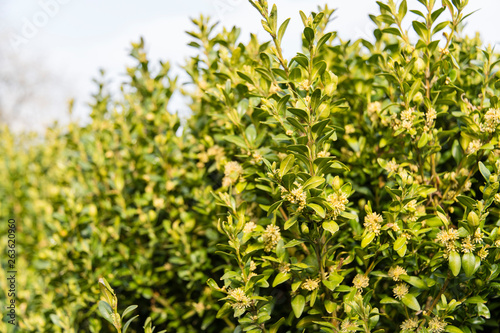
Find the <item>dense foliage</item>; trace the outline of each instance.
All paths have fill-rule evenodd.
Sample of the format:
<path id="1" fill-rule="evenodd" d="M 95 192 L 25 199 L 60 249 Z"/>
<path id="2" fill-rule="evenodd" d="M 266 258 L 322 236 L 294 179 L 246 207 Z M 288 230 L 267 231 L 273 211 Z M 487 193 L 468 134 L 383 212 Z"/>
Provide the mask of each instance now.
<path id="1" fill-rule="evenodd" d="M 308 15 L 300 13 L 303 22 L 302 49 L 293 59 L 284 58 L 281 43 L 289 21 L 279 21 L 276 6 L 269 7 L 266 0 L 249 1 L 261 15 L 263 28 L 269 33 L 270 41 L 262 43 L 253 34 L 247 44 L 238 43 L 238 28 L 217 32 L 205 17 L 196 20 L 191 45 L 200 51 L 184 66 L 194 88 L 183 90 L 169 74 L 169 63 L 150 64 L 141 43 L 133 45 L 132 55 L 137 61 L 117 98 L 109 95 L 102 83 L 93 103 L 92 122 L 84 127 L 72 124 L 66 130 L 50 129 L 40 145 L 2 129 L 0 196 L 2 220 L 14 217 L 19 220 L 19 315 L 21 328 L 27 331 L 74 332 L 113 331 L 113 326 L 97 314 L 97 308 L 115 327 L 127 326 L 116 318 L 119 313 L 140 315 L 128 331 L 140 331 L 149 315 L 158 329 L 179 332 L 352 332 L 499 332 L 500 288 L 499 180 L 500 168 L 500 110 L 497 56 L 491 48 L 483 48 L 479 37 L 469 38 L 459 32 L 467 15 L 467 0 L 419 0 L 419 8 L 409 11 L 406 1 L 379 3 L 381 13 L 370 17 L 376 25 L 373 40 L 343 41 L 328 29 L 334 11 L 326 7 Z M 179 117 L 167 111 L 168 101 L 176 90 L 189 97 L 192 114 L 181 127 Z M 0 271 L 0 284 L 5 291 L 5 272 Z M 411 31 L 404 30 L 408 17 L 412 20 Z"/>

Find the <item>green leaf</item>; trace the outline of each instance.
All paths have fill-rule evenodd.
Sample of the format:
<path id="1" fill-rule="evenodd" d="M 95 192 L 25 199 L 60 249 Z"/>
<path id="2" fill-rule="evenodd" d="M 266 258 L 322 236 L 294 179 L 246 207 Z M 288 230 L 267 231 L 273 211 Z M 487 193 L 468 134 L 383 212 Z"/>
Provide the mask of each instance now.
<path id="1" fill-rule="evenodd" d="M 106 301 L 100 300 L 98 304 L 98 308 L 102 317 L 112 324 L 114 325 L 115 324 L 112 316 L 113 312 L 112 308 L 111 307 Z"/>
<path id="2" fill-rule="evenodd" d="M 307 206 L 313 209 L 321 218 L 325 218 L 326 214 L 324 208 L 317 204 L 311 203 L 309 204 L 307 204 Z"/>
<path id="3" fill-rule="evenodd" d="M 483 176 L 486 181 L 488 182 L 491 174 L 490 172 L 484 164 L 480 161 L 481 162 L 478 162 L 480 172 Z"/>
<path id="4" fill-rule="evenodd" d="M 476 262 L 475 257 L 473 253 L 464 253 L 462 257 L 462 266 L 467 277 L 471 277 L 474 274 Z"/>
<path id="5" fill-rule="evenodd" d="M 460 274 L 461 266 L 461 258 L 459 254 L 455 251 L 451 251 L 448 258 L 449 264 L 449 266 L 454 276 L 458 276 L 459 272 Z"/>
<path id="6" fill-rule="evenodd" d="M 462 195 L 458 195 L 460 196 L 457 196 L 457 200 L 463 205 L 468 208 L 472 210 L 473 209 L 475 204 L 476 204 L 476 201 L 471 198 L 467 196 Z"/>
<path id="7" fill-rule="evenodd" d="M 325 43 L 330 39 L 333 34 L 334 33 L 329 32 L 329 33 L 324 34 L 319 40 L 316 46 L 316 47 L 317 53 Z"/>
<path id="8" fill-rule="evenodd" d="M 363 238 L 361 243 L 361 247 L 364 248 L 370 244 L 374 239 L 376 235 L 374 232 L 370 232 L 364 237 Z"/>
<path id="9" fill-rule="evenodd" d="M 280 326 L 285 323 L 285 318 L 283 317 L 281 318 L 269 328 L 269 333 L 277 333 Z"/>
<path id="10" fill-rule="evenodd" d="M 421 309 L 417 299 L 416 299 L 414 295 L 410 294 L 406 294 L 402 299 L 403 304 L 404 304 L 411 309 L 415 311 L 420 311 Z"/>
<path id="11" fill-rule="evenodd" d="M 423 280 L 415 276 L 401 275 L 400 279 L 410 284 L 411 285 L 420 289 L 428 289 L 428 287 Z"/>
<path id="12" fill-rule="evenodd" d="M 325 179 L 322 177 L 316 176 L 314 176 L 310 178 L 303 184 L 303 189 L 304 191 L 310 189 L 315 188 L 319 186 L 325 182 Z"/>
<path id="13" fill-rule="evenodd" d="M 490 319 L 491 315 L 490 316 L 490 312 L 488 308 L 485 304 L 477 304 L 478 311 L 478 315 L 483 317 L 487 319 Z"/>
<path id="14" fill-rule="evenodd" d="M 398 304 L 401 303 L 397 300 L 391 297 L 385 297 L 379 302 L 382 304 Z"/>
<path id="15" fill-rule="evenodd" d="M 303 133 L 307 132 L 306 131 L 302 124 L 300 124 L 296 118 L 291 117 L 287 117 L 286 120 L 294 127 Z"/>
<path id="16" fill-rule="evenodd" d="M 284 230 L 288 230 L 290 228 L 297 222 L 298 216 L 299 215 L 294 215 L 286 221 L 284 226 Z"/>
<path id="17" fill-rule="evenodd" d="M 127 307 L 122 314 L 122 319 L 126 317 L 127 315 L 138 307 L 137 305 L 132 305 L 128 307 Z"/>
<path id="18" fill-rule="evenodd" d="M 284 200 L 280 200 L 280 201 L 274 203 L 269 207 L 268 211 L 268 215 L 272 214 L 275 211 L 283 204 Z"/>
<path id="19" fill-rule="evenodd" d="M 288 108 L 288 111 L 296 116 L 303 121 L 308 122 L 309 116 L 307 112 L 302 109 L 296 108 Z"/>
<path id="20" fill-rule="evenodd" d="M 328 289 L 332 291 L 337 287 L 338 287 L 340 283 L 344 280 L 344 277 L 336 273 L 331 273 L 328 278 L 327 280 L 322 280 L 322 282 Z"/>
<path id="21" fill-rule="evenodd" d="M 464 303 L 471 304 L 482 304 L 487 302 L 481 297 L 479 296 L 473 296 L 469 298 L 467 298 L 464 302 Z"/>
<path id="22" fill-rule="evenodd" d="M 211 288 L 215 290 L 219 290 L 220 289 L 216 282 L 215 283 L 214 279 L 210 278 L 211 279 L 208 279 L 207 283 Z"/>
<path id="23" fill-rule="evenodd" d="M 338 224 L 334 221 L 330 221 L 326 222 L 323 222 L 322 225 L 323 229 L 324 229 L 331 233 L 332 235 L 336 233 L 339 229 L 339 228 Z"/>
<path id="24" fill-rule="evenodd" d="M 59 318 L 56 314 L 52 313 L 54 314 L 50 314 L 50 316 L 49 316 L 54 325 L 55 325 L 64 329 L 65 328 L 64 326 L 61 322 Z"/>
<path id="25" fill-rule="evenodd" d="M 276 276 L 273 282 L 272 286 L 274 287 L 284 282 L 285 282 L 291 278 L 291 274 L 287 273 L 279 272 Z"/>
<path id="26" fill-rule="evenodd" d="M 401 22 L 402 21 L 407 12 L 407 1 L 405 0 L 403 0 L 400 5 L 399 7 L 398 14 L 398 18 Z"/>
<path id="27" fill-rule="evenodd" d="M 133 317 L 126 322 L 123 327 L 122 332 L 122 333 L 126 333 L 129 327 L 133 320 L 134 320 L 140 316 L 138 315 L 137 315 Z"/>
<path id="28" fill-rule="evenodd" d="M 252 124 L 248 126 L 245 131 L 245 134 L 249 142 L 253 144 L 255 141 L 257 137 L 256 129 L 254 125 Z"/>
<path id="29" fill-rule="evenodd" d="M 281 162 L 280 166 L 279 175 L 281 179 L 293 166 L 295 161 L 295 159 L 294 155 L 290 154 Z"/>
<path id="30" fill-rule="evenodd" d="M 429 140 L 429 134 L 428 136 L 427 132 L 423 132 L 418 142 L 418 148 L 422 148 L 422 147 L 426 146 Z"/>
<path id="31" fill-rule="evenodd" d="M 230 303 L 228 302 L 226 302 L 219 310 L 216 315 L 216 318 L 220 319 L 221 318 L 225 317 L 231 313 L 232 309 L 232 307 Z"/>
<path id="32" fill-rule="evenodd" d="M 406 237 L 400 236 L 394 243 L 393 247 L 395 251 L 397 251 L 403 248 L 403 247 L 406 243 L 407 240 Z"/>
<path id="33" fill-rule="evenodd" d="M 255 85 L 255 84 L 251 78 L 247 75 L 246 74 L 239 71 L 237 71 L 237 75 L 241 77 L 244 80 L 248 82 L 253 85 Z"/>
<path id="34" fill-rule="evenodd" d="M 313 40 L 314 40 L 314 30 L 312 28 L 308 27 L 307 26 L 304 30 L 304 36 L 306 40 L 310 45 Z"/>
<path id="35" fill-rule="evenodd" d="M 402 37 L 401 33 L 397 28 L 391 27 L 389 28 L 383 29 L 382 31 L 383 33 L 392 34 L 397 36 Z"/>
<path id="36" fill-rule="evenodd" d="M 442 22 L 436 25 L 437 26 L 433 29 L 432 34 L 435 34 L 440 31 L 447 27 L 449 25 L 449 21 L 445 21 L 443 22 Z"/>
<path id="37" fill-rule="evenodd" d="M 403 247 L 396 251 L 400 257 L 404 257 L 406 253 L 407 249 L 407 245 L 405 244 Z"/>
<path id="38" fill-rule="evenodd" d="M 462 330 L 455 326 L 451 325 L 447 325 L 445 329 L 445 332 L 452 333 L 465 333 Z"/>
<path id="39" fill-rule="evenodd" d="M 288 242 L 284 245 L 284 248 L 287 248 L 294 247 L 303 243 L 304 243 L 304 241 L 295 239 L 292 240 Z"/>
<path id="40" fill-rule="evenodd" d="M 436 227 L 444 225 L 442 221 L 439 217 L 435 216 L 428 219 L 426 219 L 426 226 L 431 227 Z"/>
<path id="41" fill-rule="evenodd" d="M 238 146 L 242 148 L 248 149 L 248 148 L 244 140 L 240 137 L 233 135 L 227 135 L 223 137 L 224 139 L 224 140 L 237 145 Z"/>
<path id="42" fill-rule="evenodd" d="M 449 225 L 449 221 L 447 217 L 444 213 L 440 211 L 440 207 L 438 205 L 438 211 L 437 209 L 436 213 L 438 216 L 442 221 L 445 225 Z"/>
<path id="43" fill-rule="evenodd" d="M 278 40 L 281 44 L 282 39 L 284 35 L 288 25 L 290 21 L 290 18 L 287 18 L 280 26 L 279 30 L 278 31 Z"/>
<path id="44" fill-rule="evenodd" d="M 298 318 L 301 316 L 305 306 L 305 300 L 304 296 L 300 295 L 298 295 L 293 298 L 291 303 L 292 307 L 294 313 L 296 318 Z"/>
<path id="45" fill-rule="evenodd" d="M 328 313 L 333 313 L 335 310 L 337 306 L 337 304 L 329 300 L 325 300 L 324 303 L 325 308 Z"/>

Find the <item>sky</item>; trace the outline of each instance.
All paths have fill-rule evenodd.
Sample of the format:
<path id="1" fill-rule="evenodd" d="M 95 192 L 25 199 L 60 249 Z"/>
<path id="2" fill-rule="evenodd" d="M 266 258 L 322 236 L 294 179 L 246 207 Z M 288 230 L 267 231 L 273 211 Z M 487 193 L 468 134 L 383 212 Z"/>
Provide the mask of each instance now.
<path id="1" fill-rule="evenodd" d="M 122 80 L 126 65 L 131 63 L 128 55 L 130 43 L 144 37 L 151 60 L 169 60 L 174 66 L 174 73 L 180 75 L 181 81 L 185 80 L 180 67 L 188 56 L 195 54 L 195 50 L 187 45 L 191 39 L 184 31 L 193 29 L 190 18 L 203 14 L 212 17 L 226 27 L 239 26 L 242 30 L 242 41 L 246 41 L 250 32 L 256 33 L 260 40 L 267 40 L 267 33 L 261 29 L 259 13 L 245 0 L 86 0 L 0 0 L 0 34 L 2 45 L 15 55 L 15 59 L 21 59 L 27 72 L 42 69 L 51 75 L 51 85 L 37 87 L 39 95 L 43 95 L 48 102 L 43 104 L 37 103 L 29 107 L 17 127 L 38 128 L 45 126 L 55 119 L 67 120 L 67 100 L 75 98 L 75 117 L 85 120 L 89 113 L 88 103 L 96 85 L 91 80 L 99 76 L 99 69 L 104 69 L 110 82 L 117 87 Z M 291 20 L 284 42 L 285 56 L 292 57 L 299 49 L 302 25 L 298 11 L 310 12 L 316 10 L 318 5 L 328 4 L 332 8 L 337 8 L 335 21 L 331 23 L 330 28 L 337 31 L 342 39 L 371 38 L 372 25 L 367 14 L 378 14 L 378 7 L 375 0 L 268 0 L 277 4 L 280 22 L 290 16 Z M 469 11 L 480 9 L 468 19 L 466 30 L 469 34 L 479 31 L 486 43 L 496 44 L 500 42 L 500 21 L 497 16 L 500 11 L 500 0 L 469 0 Z M 182 99 L 177 96 L 171 103 L 171 111 L 187 114 Z M 420 4 L 415 0 L 408 0 L 409 8 L 421 8 Z"/>

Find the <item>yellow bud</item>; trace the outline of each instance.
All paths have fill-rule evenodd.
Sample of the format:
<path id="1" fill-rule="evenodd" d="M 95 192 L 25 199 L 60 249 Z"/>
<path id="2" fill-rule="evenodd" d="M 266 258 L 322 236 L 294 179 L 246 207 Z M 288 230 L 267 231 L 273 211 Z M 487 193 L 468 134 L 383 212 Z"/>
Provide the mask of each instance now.
<path id="1" fill-rule="evenodd" d="M 341 185 L 341 181 L 339 177 L 337 176 L 335 176 L 333 180 L 333 181 L 332 185 L 335 190 L 339 190 L 340 189 L 342 184 Z"/>
<path id="2" fill-rule="evenodd" d="M 468 215 L 468 216 L 467 220 L 470 226 L 475 227 L 479 226 L 479 218 L 477 214 L 473 211 L 471 211 Z"/>

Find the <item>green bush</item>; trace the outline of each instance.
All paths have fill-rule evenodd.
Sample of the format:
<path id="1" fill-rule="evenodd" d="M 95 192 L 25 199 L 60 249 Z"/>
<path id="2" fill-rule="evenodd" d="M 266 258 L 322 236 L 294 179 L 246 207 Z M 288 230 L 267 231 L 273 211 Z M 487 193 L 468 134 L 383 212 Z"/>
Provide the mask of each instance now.
<path id="1" fill-rule="evenodd" d="M 141 43 L 132 46 L 137 65 L 127 69 L 129 77 L 118 97 L 109 96 L 103 84 L 94 98 L 91 124 L 51 130 L 39 145 L 2 130 L 1 205 L 2 219 L 19 218 L 19 324 L 26 331 L 113 331 L 113 326 L 96 314 L 98 306 L 107 318 L 136 303 L 140 319 L 132 323 L 129 330 L 140 331 L 153 320 L 158 329 L 179 332 L 346 332 L 351 331 L 374 332 L 414 331 L 427 332 L 499 332 L 500 288 L 499 180 L 500 168 L 500 110 L 497 54 L 489 47 L 483 48 L 479 37 L 469 38 L 461 33 L 468 0 L 442 0 L 439 7 L 434 0 L 419 0 L 421 7 L 412 11 L 411 32 L 404 30 L 403 19 L 409 15 L 406 1 L 379 3 L 381 14 L 370 16 L 376 27 L 373 40 L 343 41 L 327 28 L 334 11 L 326 7 L 308 15 L 300 13 L 304 25 L 301 52 L 291 59 L 284 58 L 281 43 L 289 20 L 279 21 L 276 7 L 263 0 L 250 1 L 262 16 L 262 24 L 271 40 L 262 44 L 253 34 L 247 44 L 238 43 L 238 28 L 217 33 L 205 17 L 196 20 L 191 45 L 200 51 L 184 66 L 195 89 L 181 89 L 168 74 L 169 64 L 150 65 Z M 168 100 L 176 90 L 189 97 L 192 114 L 182 125 L 179 117 L 167 111 Z M 98 304 L 100 286 L 104 298 Z M 0 282 L 5 290 L 3 271 Z"/>

